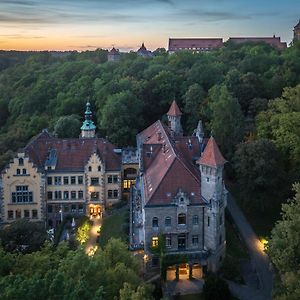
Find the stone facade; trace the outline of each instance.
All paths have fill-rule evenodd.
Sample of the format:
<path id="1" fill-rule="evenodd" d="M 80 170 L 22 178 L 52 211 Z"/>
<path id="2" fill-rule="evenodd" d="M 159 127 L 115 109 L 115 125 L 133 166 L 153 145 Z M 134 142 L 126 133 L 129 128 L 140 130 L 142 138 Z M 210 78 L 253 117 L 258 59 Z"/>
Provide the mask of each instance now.
<path id="1" fill-rule="evenodd" d="M 169 122 L 169 128 L 158 121 L 146 129 L 137 136 L 138 150 L 140 154 L 139 174 L 135 188 L 132 192 L 131 203 L 131 247 L 134 249 L 143 247 L 148 264 L 158 264 L 154 249 L 159 246 L 160 240 L 164 240 L 166 255 L 185 254 L 188 258 L 188 267 L 191 278 L 193 265 L 201 268 L 201 274 L 205 271 L 217 271 L 224 257 L 226 248 L 224 211 L 227 203 L 227 192 L 223 182 L 223 167 L 226 162 L 221 153 L 213 137 L 208 140 L 204 138 L 202 123 L 198 124 L 193 136 L 188 137 L 182 136 L 180 121 L 181 113 L 176 103 L 173 102 L 167 116 L 172 118 L 173 122 Z M 174 269 L 178 275 L 180 260 Z"/>

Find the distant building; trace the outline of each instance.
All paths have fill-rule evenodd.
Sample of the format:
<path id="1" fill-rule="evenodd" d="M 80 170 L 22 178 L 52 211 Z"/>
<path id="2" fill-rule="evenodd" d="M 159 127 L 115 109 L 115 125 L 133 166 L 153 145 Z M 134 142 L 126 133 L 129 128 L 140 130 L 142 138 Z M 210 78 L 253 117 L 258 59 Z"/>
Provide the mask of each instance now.
<path id="1" fill-rule="evenodd" d="M 300 19 L 299 21 L 296 26 L 295 25 L 293 32 L 294 30 L 294 36 L 293 41 L 299 41 L 300 39 Z"/>
<path id="2" fill-rule="evenodd" d="M 32 221 L 45 221 L 48 227 L 54 227 L 58 224 L 67 216 L 100 216 L 105 209 L 121 200 L 122 194 L 122 179 L 121 150 L 115 149 L 114 145 L 105 139 L 96 137 L 95 133 L 96 127 L 92 120 L 92 114 L 89 103 L 86 104 L 85 119 L 81 128 L 81 137 L 65 139 L 52 136 L 45 130 L 35 137 L 21 150 L 17 154 L 11 162 L 7 165 L 2 174 L 2 188 L 0 192 L 1 218 L 3 223 L 8 223 L 21 218 L 26 218 Z M 129 179 L 134 180 L 133 174 Z"/>
<path id="3" fill-rule="evenodd" d="M 157 267 L 159 258 L 155 249 L 161 245 L 165 245 L 165 256 L 173 256 L 174 265 L 168 267 L 166 279 L 201 278 L 206 271 L 214 271 L 218 270 L 225 256 L 225 249 L 226 245 L 224 216 L 227 200 L 227 193 L 223 180 L 223 169 L 226 161 L 223 157 L 213 137 L 204 141 L 204 135 L 201 121 L 196 128 L 193 136 L 184 136 L 182 131 L 181 120 L 182 113 L 174 100 L 167 114 L 169 125 L 167 126 L 158 120 L 136 136 L 139 156 L 139 173 L 135 186 L 132 190 L 130 206 L 131 212 L 130 242 L 131 249 L 144 249 L 144 257 L 147 267 Z M 185 257 L 184 261 L 180 260 L 179 256 Z"/>
<path id="4" fill-rule="evenodd" d="M 154 55 L 149 49 L 148 51 L 144 44 L 143 42 L 141 46 L 137 51 L 137 55 L 143 57 L 153 57 Z"/>
<path id="5" fill-rule="evenodd" d="M 272 37 L 231 37 L 227 40 L 230 42 L 239 44 L 252 42 L 257 43 L 261 42 L 264 43 L 265 43 L 277 49 L 281 50 L 287 48 L 287 46 L 286 42 L 281 42 L 281 41 L 280 37 L 276 37 L 275 35 Z"/>
<path id="6" fill-rule="evenodd" d="M 118 62 L 120 59 L 120 53 L 118 49 L 116 49 L 113 47 L 108 53 L 108 61 Z"/>
<path id="7" fill-rule="evenodd" d="M 223 45 L 223 39 L 221 38 L 169 38 L 169 45 L 168 49 L 169 53 L 172 53 L 184 50 L 187 50 L 195 52 L 203 52 L 210 51 L 212 50 L 221 48 Z"/>

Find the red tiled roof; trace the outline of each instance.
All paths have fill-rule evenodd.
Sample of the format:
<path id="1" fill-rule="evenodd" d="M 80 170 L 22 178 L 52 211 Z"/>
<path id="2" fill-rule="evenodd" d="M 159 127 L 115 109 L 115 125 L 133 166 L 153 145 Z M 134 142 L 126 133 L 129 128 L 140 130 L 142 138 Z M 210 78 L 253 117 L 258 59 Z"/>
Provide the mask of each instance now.
<path id="1" fill-rule="evenodd" d="M 182 115 L 182 113 L 179 108 L 175 100 L 174 99 L 171 105 L 167 114 L 169 116 L 178 116 Z"/>
<path id="2" fill-rule="evenodd" d="M 212 137 L 211 137 L 208 142 L 201 157 L 197 160 L 197 163 L 200 164 L 216 167 L 222 165 L 223 165 L 227 162 L 226 161 L 221 153 L 217 144 L 216 143 L 214 138 Z"/>
<path id="3" fill-rule="evenodd" d="M 280 49 L 284 49 L 288 46 L 287 45 L 285 42 L 281 42 L 280 39 L 280 37 L 231 37 L 227 40 L 237 43 L 256 42 L 263 42 L 268 44 L 273 47 Z"/>
<path id="4" fill-rule="evenodd" d="M 83 139 L 85 138 L 71 139 L 61 139 L 50 136 L 48 133 L 43 132 L 27 144 L 24 149 L 25 153 L 37 168 L 45 169 L 45 163 L 48 157 L 50 149 L 54 149 L 56 151 L 57 159 L 55 171 L 83 171 L 86 164 L 93 153 L 97 153 L 105 165 L 106 170 L 121 170 L 121 157 L 114 152 L 115 147 L 111 143 L 104 139 L 99 138 Z"/>
<path id="5" fill-rule="evenodd" d="M 138 144 L 142 149 L 143 174 L 142 178 L 144 189 L 146 205 L 157 205 L 170 204 L 172 200 L 176 195 L 180 188 L 187 194 L 190 199 L 191 203 L 202 203 L 201 197 L 200 174 L 198 167 L 193 163 L 200 155 L 200 146 L 197 137 L 182 137 L 176 140 L 172 140 L 169 128 L 164 125 L 161 121 L 157 121 L 142 132 L 138 134 L 137 138 Z"/>
<path id="6" fill-rule="evenodd" d="M 169 51 L 173 51 L 180 50 L 189 49 L 193 50 L 193 49 L 197 50 L 205 49 L 203 50 L 210 49 L 217 49 L 222 47 L 223 45 L 223 39 L 221 38 L 169 38 Z"/>

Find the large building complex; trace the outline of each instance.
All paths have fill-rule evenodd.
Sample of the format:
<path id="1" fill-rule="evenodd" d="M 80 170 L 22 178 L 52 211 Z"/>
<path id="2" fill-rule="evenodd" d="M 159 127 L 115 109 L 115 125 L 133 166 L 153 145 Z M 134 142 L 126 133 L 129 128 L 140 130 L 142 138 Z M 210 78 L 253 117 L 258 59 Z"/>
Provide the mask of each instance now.
<path id="1" fill-rule="evenodd" d="M 1 219 L 4 224 L 20 218 L 27 218 L 33 221 L 43 221 L 50 227 L 56 226 L 67 215 L 78 216 L 82 215 L 93 216 L 99 215 L 109 206 L 119 201 L 122 196 L 122 171 L 126 172 L 126 165 L 122 167 L 122 152 L 105 139 L 96 137 L 95 133 L 96 127 L 93 122 L 89 103 L 86 104 L 85 119 L 81 128 L 81 134 L 80 138 L 63 139 L 54 137 L 45 130 L 31 140 L 6 167 L 2 174 L 1 209 Z"/>
<path id="2" fill-rule="evenodd" d="M 299 41 L 300 39 L 300 19 L 299 21 L 295 26 L 293 31 L 294 35 L 293 37 L 293 41 Z"/>
<path id="3" fill-rule="evenodd" d="M 202 271 L 208 270 L 213 271 L 217 270 L 225 254 L 225 236 L 224 213 L 227 201 L 227 193 L 223 180 L 223 169 L 225 161 L 213 137 L 205 143 L 201 120 L 193 136 L 183 136 L 180 118 L 182 113 L 174 100 L 167 114 L 169 125 L 164 125 L 161 121 L 157 121 L 146 129 L 137 135 L 137 143 L 139 154 L 139 175 L 131 199 L 131 233 L 130 240 L 132 249 L 143 248 L 149 265 L 156 266 L 158 258 L 152 250 L 159 246 L 160 238 L 164 240 L 166 255 L 173 255 L 183 254 L 188 257 L 188 261 L 183 268 L 189 271 L 190 277 L 194 277 L 193 270 L 197 270 L 197 274 L 201 277 Z M 179 268 L 183 266 L 178 264 L 169 268 L 168 277 L 179 277 Z"/>

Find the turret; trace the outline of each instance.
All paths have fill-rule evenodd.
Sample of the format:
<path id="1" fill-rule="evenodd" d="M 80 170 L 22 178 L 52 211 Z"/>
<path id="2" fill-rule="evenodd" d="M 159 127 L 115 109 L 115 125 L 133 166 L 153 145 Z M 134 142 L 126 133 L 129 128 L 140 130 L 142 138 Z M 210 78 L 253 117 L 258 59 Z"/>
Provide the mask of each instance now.
<path id="1" fill-rule="evenodd" d="M 171 130 L 172 134 L 176 135 L 177 136 L 182 136 L 183 132 L 181 124 L 181 119 L 182 113 L 179 108 L 177 104 L 174 99 L 171 105 L 169 110 L 167 114 L 168 119 L 169 127 Z"/>
<path id="2" fill-rule="evenodd" d="M 214 138 L 211 136 L 205 148 L 203 153 L 197 162 L 199 164 L 201 175 L 201 192 L 202 196 L 206 201 L 210 201 L 211 199 L 215 197 L 218 199 L 220 198 L 223 191 L 223 171 L 224 165 L 226 161 L 222 155 L 216 143 Z"/>
<path id="3" fill-rule="evenodd" d="M 88 102 L 86 103 L 85 120 L 82 125 L 81 128 L 81 138 L 94 138 L 95 136 L 95 134 L 96 126 L 95 126 L 93 121 L 92 120 L 92 112 L 90 108 L 90 103 Z"/>

